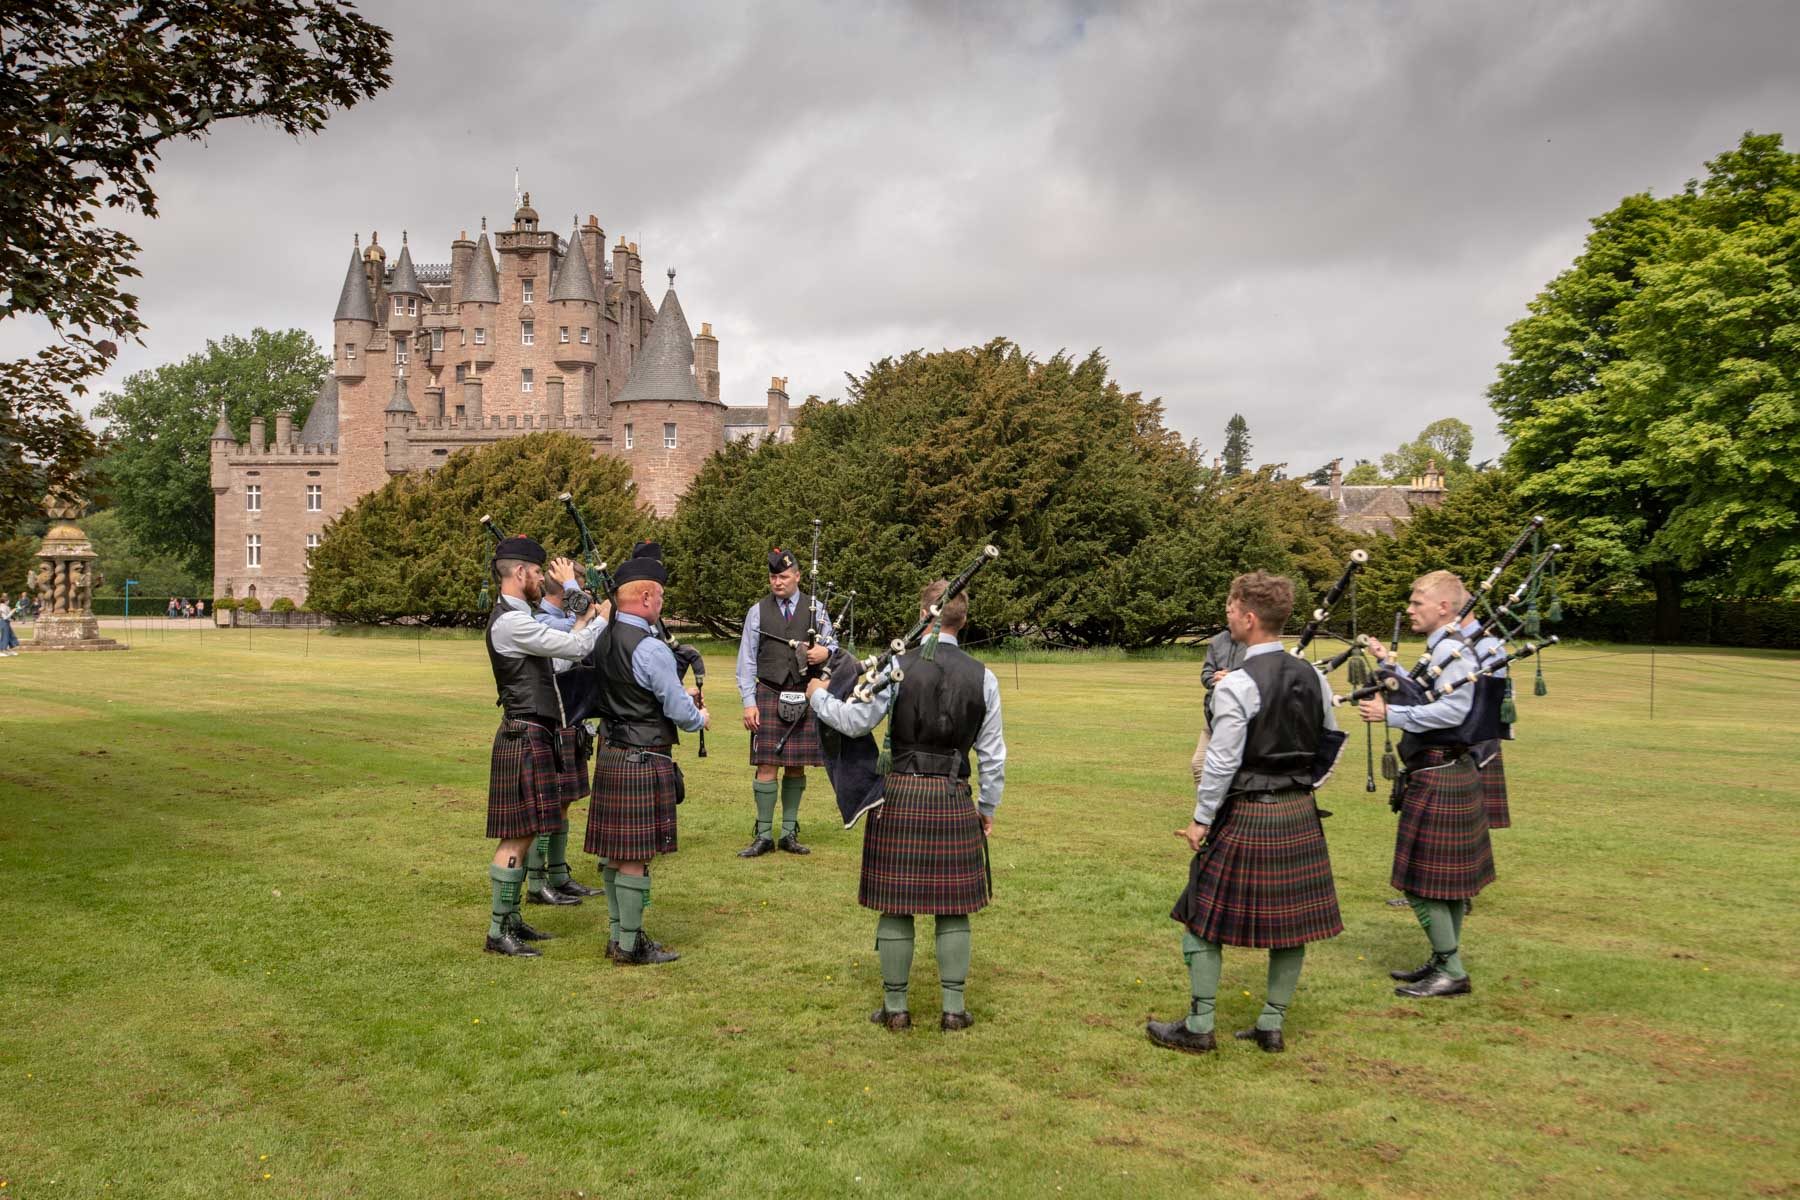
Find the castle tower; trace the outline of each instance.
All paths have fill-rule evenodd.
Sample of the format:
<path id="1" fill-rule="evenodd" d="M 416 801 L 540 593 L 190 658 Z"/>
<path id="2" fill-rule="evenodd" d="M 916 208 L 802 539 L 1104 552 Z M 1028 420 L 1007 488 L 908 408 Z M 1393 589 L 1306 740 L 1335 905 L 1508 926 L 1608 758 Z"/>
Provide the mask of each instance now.
<path id="1" fill-rule="evenodd" d="M 389 299 L 386 321 L 391 337 L 396 344 L 396 366 L 408 366 L 414 353 L 422 363 L 426 355 L 416 343 L 421 324 L 421 307 L 428 303 L 424 289 L 420 285 L 407 243 L 407 235 L 403 232 L 402 248 L 386 289 Z"/>
<path id="2" fill-rule="evenodd" d="M 411 430 L 416 421 L 416 410 L 407 397 L 404 369 L 395 371 L 392 396 L 384 412 L 384 465 L 389 475 L 404 474 L 408 469 L 408 444 Z"/>
<path id="3" fill-rule="evenodd" d="M 462 357 L 467 379 L 474 379 L 494 363 L 500 295 L 500 288 L 484 217 L 480 236 L 472 251 L 461 290 L 452 300 L 458 307 Z M 478 404 L 474 410 L 465 411 L 465 424 L 478 425 L 482 419 Z"/>
<path id="4" fill-rule="evenodd" d="M 564 373 L 560 410 L 553 405 L 552 415 L 594 416 L 596 345 L 601 335 L 599 294 L 589 268 L 584 233 L 578 226 L 569 237 L 569 248 L 557 272 L 549 298 L 546 333 L 554 339 L 554 362 Z"/>
<path id="5" fill-rule="evenodd" d="M 695 378 L 694 339 L 673 286 L 675 272 L 669 271 L 670 285 L 631 374 L 611 407 L 614 452 L 625 459 L 636 482 L 640 500 L 649 503 L 660 517 L 668 515 L 707 457 L 723 445 L 725 406 L 707 398 Z"/>
<path id="6" fill-rule="evenodd" d="M 370 280 L 368 255 L 353 250 L 334 320 L 337 342 L 336 366 L 338 413 L 338 441 L 346 456 L 342 484 L 347 494 L 355 496 L 380 486 L 387 478 L 382 466 L 384 420 L 381 411 L 386 398 L 373 395 L 367 379 L 370 356 L 386 345 L 377 335 L 377 316 Z"/>

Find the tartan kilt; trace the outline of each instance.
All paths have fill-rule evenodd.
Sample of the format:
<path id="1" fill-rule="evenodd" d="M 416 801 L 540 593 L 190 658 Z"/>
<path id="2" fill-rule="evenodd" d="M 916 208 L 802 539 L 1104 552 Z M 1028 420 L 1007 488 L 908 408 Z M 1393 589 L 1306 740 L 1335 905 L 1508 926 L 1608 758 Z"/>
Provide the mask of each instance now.
<path id="1" fill-rule="evenodd" d="M 1496 878 L 1485 808 L 1481 796 L 1478 770 L 1469 756 L 1454 757 L 1445 749 L 1428 749 L 1418 764 L 1439 769 L 1408 773 L 1397 831 L 1390 886 L 1428 899 L 1449 900 L 1472 898 Z"/>
<path id="2" fill-rule="evenodd" d="M 1328 849 L 1311 790 L 1291 789 L 1278 792 L 1266 803 L 1242 797 L 1235 801 L 1222 829 L 1212 830 L 1213 847 L 1196 858 L 1189 882 L 1170 915 L 1204 940 L 1245 947 L 1287 948 L 1333 937 L 1343 931 Z"/>
<path id="3" fill-rule="evenodd" d="M 560 804 L 566 806 L 588 796 L 590 788 L 588 763 L 592 753 L 593 736 L 582 726 L 566 726 L 557 730 L 558 746 L 562 767 L 557 776 Z"/>
<path id="4" fill-rule="evenodd" d="M 778 709 L 780 690 L 758 680 L 756 684 L 756 699 L 759 712 L 759 729 L 752 735 L 750 743 L 750 765 L 823 766 L 825 761 L 815 718 L 809 705 L 803 708 L 802 714 L 779 753 L 774 749 L 789 726 L 781 720 Z"/>
<path id="5" fill-rule="evenodd" d="M 984 835 L 968 783 L 946 776 L 891 774 L 886 777 L 885 802 L 869 814 L 865 829 L 858 901 L 864 907 L 893 914 L 964 915 L 986 907 L 991 893 Z"/>
<path id="6" fill-rule="evenodd" d="M 1479 792 L 1486 812 L 1489 829 L 1509 828 L 1511 824 L 1506 783 L 1501 753 L 1497 751 L 1485 766 L 1479 767 Z"/>
<path id="7" fill-rule="evenodd" d="M 495 735 L 492 748 L 486 836 L 492 839 L 510 839 L 564 831 L 567 821 L 560 802 L 559 772 L 553 732 L 533 723 L 503 719 Z"/>
<path id="8" fill-rule="evenodd" d="M 647 752 L 638 763 L 627 760 L 634 751 L 616 745 L 603 745 L 598 752 L 584 844 L 585 852 L 617 862 L 647 861 L 656 855 L 674 853 L 677 849 L 677 803 L 676 766 L 668 756 L 669 746 L 643 747 Z"/>

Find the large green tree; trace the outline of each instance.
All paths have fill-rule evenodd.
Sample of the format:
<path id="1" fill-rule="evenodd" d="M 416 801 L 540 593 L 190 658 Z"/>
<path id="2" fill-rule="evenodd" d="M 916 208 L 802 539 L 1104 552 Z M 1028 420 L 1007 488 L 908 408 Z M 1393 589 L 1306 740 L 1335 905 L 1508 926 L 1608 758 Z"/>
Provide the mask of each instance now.
<path id="1" fill-rule="evenodd" d="M 150 180 L 169 141 L 202 139 L 217 122 L 240 118 L 265 122 L 293 136 L 320 131 L 331 114 L 376 94 L 389 83 L 389 34 L 363 19 L 348 0 L 259 0 L 255 3 L 171 0 L 11 0 L 0 9 L 0 155 L 6 185 L 0 188 L 0 321 L 23 317 L 47 326 L 51 343 L 27 359 L 0 360 L 0 528 L 36 510 L 46 487 L 72 480 L 97 442 L 70 404 L 117 354 L 118 343 L 142 333 L 136 296 L 125 290 L 139 246 L 102 220 L 110 208 L 157 216 L 159 200 Z"/>
<path id="2" fill-rule="evenodd" d="M 1380 468 L 1383 475 L 1397 483 L 1404 483 L 1423 475 L 1433 465 L 1445 475 L 1446 487 L 1453 488 L 1462 484 L 1475 472 L 1468 461 L 1473 445 L 1473 430 L 1465 421 L 1451 417 L 1436 420 L 1428 424 L 1415 439 L 1400 446 L 1395 452 L 1383 455 Z"/>
<path id="3" fill-rule="evenodd" d="M 246 437 L 251 415 L 266 416 L 271 430 L 275 412 L 290 411 L 297 426 L 305 421 L 331 363 L 308 334 L 298 330 L 275 332 L 257 328 L 247 337 L 233 335 L 207 343 L 206 349 L 180 362 L 129 375 L 120 391 L 105 394 L 94 412 L 110 424 L 106 469 L 116 493 L 118 518 L 140 546 L 149 551 L 175 556 L 197 575 L 211 575 L 214 497 L 209 482 L 209 440 L 223 409 L 236 437 Z"/>
<path id="4" fill-rule="evenodd" d="M 652 532 L 655 522 L 649 508 L 639 505 L 628 467 L 618 457 L 595 457 L 587 441 L 564 433 L 535 433 L 452 455 L 436 470 L 399 475 L 331 521 L 310 560 L 307 606 L 337 620 L 370 624 L 416 622 L 438 625 L 478 625 L 487 619 L 477 600 L 486 585 L 493 544 L 478 522 L 485 513 L 503 533 L 534 537 L 553 555 L 577 555 L 577 531 L 556 496 L 569 491 L 599 545 L 600 556 L 615 564 L 627 555 L 634 541 Z"/>
<path id="5" fill-rule="evenodd" d="M 848 403 L 805 405 L 792 443 L 730 448 L 710 461 L 682 500 L 668 533 L 672 608 L 721 632 L 731 632 L 767 584 L 763 553 L 779 544 L 807 559 L 812 519 L 823 524 L 822 578 L 858 592 L 859 632 L 892 637 L 915 616 L 918 586 L 933 576 L 955 573 L 985 541 L 997 544 L 1003 557 L 980 578 L 971 620 L 979 637 L 1013 632 L 1081 646 L 1154 644 L 1218 622 L 1229 577 L 1247 566 L 1287 567 L 1289 558 L 1261 509 L 1228 505 L 1189 445 L 1163 425 L 1160 404 L 1120 388 L 1097 353 L 1078 360 L 1061 355 L 1040 362 L 1002 338 L 982 346 L 883 360 L 852 381 Z"/>
<path id="6" fill-rule="evenodd" d="M 1632 196 L 1596 220 L 1583 253 L 1532 302 L 1529 315 L 1509 330 L 1510 354 L 1489 394 L 1511 444 L 1506 457 L 1528 499 L 1567 521 L 1585 551 L 1650 584 L 1656 595 L 1655 637 L 1677 636 L 1683 587 L 1696 579 L 1735 593 L 1800 595 L 1800 252 L 1800 156 L 1783 151 L 1780 136 L 1746 134 L 1737 148 L 1711 161 L 1707 177 L 1673 197 Z"/>

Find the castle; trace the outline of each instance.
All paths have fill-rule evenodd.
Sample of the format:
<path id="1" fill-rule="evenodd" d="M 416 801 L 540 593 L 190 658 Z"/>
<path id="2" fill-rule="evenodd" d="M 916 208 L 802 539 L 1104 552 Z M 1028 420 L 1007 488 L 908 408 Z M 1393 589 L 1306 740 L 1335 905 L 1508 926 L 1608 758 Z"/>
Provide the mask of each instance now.
<path id="1" fill-rule="evenodd" d="M 210 441 L 210 481 L 214 496 L 214 596 L 304 602 L 308 554 L 331 519 L 396 475 L 440 465 L 451 453 L 533 431 L 563 430 L 627 461 L 640 499 L 666 516 L 706 459 L 730 441 L 791 437 L 786 380 L 773 378 L 764 405 L 731 407 L 721 402 L 717 339 L 707 323 L 693 336 L 675 292 L 673 270 L 660 306 L 643 289 L 638 246 L 621 238 L 606 257 L 605 234 L 592 214 L 565 238 L 543 229 L 526 193 L 508 230 L 452 241 L 449 264 L 414 264 L 405 236 L 392 267 L 377 237 L 353 249 L 334 317 L 333 369 L 300 430 L 287 412 L 275 412 L 272 442 L 263 415 L 251 418 L 248 442 L 238 442 L 223 413 Z"/>

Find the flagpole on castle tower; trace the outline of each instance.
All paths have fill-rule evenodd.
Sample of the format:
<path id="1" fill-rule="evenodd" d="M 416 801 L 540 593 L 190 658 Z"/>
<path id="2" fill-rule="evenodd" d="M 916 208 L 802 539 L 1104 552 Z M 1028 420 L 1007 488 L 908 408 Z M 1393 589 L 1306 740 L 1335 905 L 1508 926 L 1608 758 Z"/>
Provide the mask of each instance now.
<path id="1" fill-rule="evenodd" d="M 522 193 L 520 190 L 520 179 L 519 168 L 515 165 L 515 177 L 514 181 L 515 199 L 515 208 L 522 207 Z"/>

